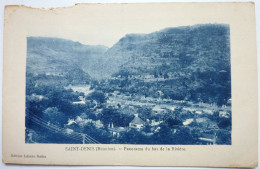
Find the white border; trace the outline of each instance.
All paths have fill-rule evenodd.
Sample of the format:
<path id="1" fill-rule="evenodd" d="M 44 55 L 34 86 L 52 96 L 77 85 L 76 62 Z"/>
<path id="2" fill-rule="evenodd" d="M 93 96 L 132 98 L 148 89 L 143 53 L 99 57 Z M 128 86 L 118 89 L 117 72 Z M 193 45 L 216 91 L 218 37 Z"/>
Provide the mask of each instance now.
<path id="1" fill-rule="evenodd" d="M 248 0 L 191 0 L 148 0 L 110 0 L 109 2 L 106 0 L 62 0 L 64 1 L 58 0 L 32 0 L 34 1 L 26 0 L 1 0 L 0 3 L 0 69 L 1 73 L 0 74 L 0 81 L 1 79 L 0 88 L 1 88 L 0 92 L 2 97 L 2 80 L 3 64 L 3 33 L 4 13 L 4 9 L 5 5 L 24 5 L 39 8 L 52 8 L 59 7 L 72 6 L 76 3 L 129 3 L 152 2 L 248 2 Z M 258 68 L 260 63 L 260 0 L 252 0 L 251 1 L 255 2 L 256 22 L 257 37 L 258 59 Z M 43 166 L 21 165 L 6 165 L 1 162 L 0 164 L 0 168 L 10 168 L 14 169 L 29 168 L 39 168 L 55 167 L 53 166 Z M 134 167 L 122 166 L 118 166 L 115 168 L 124 168 L 128 169 L 132 168 L 137 169 L 144 169 L 144 167 Z M 2 125 L 0 125 L 0 145 L 2 145 L 2 129 Z M 258 69 L 258 88 L 260 88 L 260 70 Z M 102 167 L 98 166 L 98 168 L 103 168 L 108 169 L 116 167 L 115 166 L 108 166 Z M 65 168 L 69 168 L 66 166 L 54 166 L 60 169 Z M 0 106 L 2 111 L 2 98 L 0 96 Z M 97 168 L 97 166 L 88 166 L 88 168 Z M 258 99 L 258 108 L 260 105 L 260 99 Z M 2 121 L 2 112 L 1 110 L 0 120 Z M 178 169 L 182 169 L 186 167 L 176 167 Z M 157 167 L 145 167 L 145 168 L 159 168 Z M 260 92 L 258 92 L 258 98 L 260 98 Z M 258 134 L 258 140 L 260 140 L 260 134 Z M 2 159 L 2 154 L 0 152 L 0 159 Z M 79 168 L 83 168 L 85 166 L 78 166 Z M 2 146 L 0 146 L 0 151 L 2 151 Z M 260 161 L 260 156 L 258 156 L 258 161 Z M 171 167 L 162 167 L 166 169 Z M 259 148 L 260 146 L 258 146 L 258 153 L 260 149 Z M 260 132 L 260 125 L 258 128 Z M 198 169 L 196 168 L 190 168 L 193 169 Z M 256 167 L 258 168 L 260 169 L 260 167 Z M 260 115 L 259 120 L 260 122 Z"/>

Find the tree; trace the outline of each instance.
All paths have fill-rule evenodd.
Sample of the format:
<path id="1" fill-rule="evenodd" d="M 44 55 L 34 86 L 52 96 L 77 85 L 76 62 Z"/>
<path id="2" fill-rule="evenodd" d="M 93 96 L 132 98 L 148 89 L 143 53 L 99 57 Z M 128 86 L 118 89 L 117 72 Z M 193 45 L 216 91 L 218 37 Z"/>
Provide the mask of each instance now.
<path id="1" fill-rule="evenodd" d="M 217 132 L 217 144 L 221 144 L 221 145 L 225 144 L 227 145 L 231 145 L 231 135 L 230 131 L 222 130 L 221 130 Z"/>
<path id="2" fill-rule="evenodd" d="M 231 127 L 231 118 L 219 118 L 218 126 L 221 128 L 225 129 L 229 127 Z"/>
<path id="3" fill-rule="evenodd" d="M 105 103 L 107 99 L 104 93 L 101 91 L 96 90 L 96 91 L 93 92 L 86 98 L 90 100 L 95 100 L 100 103 L 103 104 L 101 103 Z"/>
<path id="4" fill-rule="evenodd" d="M 160 129 L 159 132 L 155 133 L 153 136 L 152 140 L 158 144 L 172 144 L 176 141 L 173 138 L 173 134 L 170 128 L 169 128 L 165 125 L 160 125 Z"/>
<path id="5" fill-rule="evenodd" d="M 138 114 L 142 115 L 140 117 L 144 118 L 142 119 L 146 119 L 150 118 L 152 110 L 152 108 L 145 107 L 143 108 L 138 109 Z"/>
<path id="6" fill-rule="evenodd" d="M 165 121 L 168 126 L 168 127 L 173 128 L 175 126 L 181 126 L 182 125 L 182 121 L 174 118 L 169 118 Z"/>
<path id="7" fill-rule="evenodd" d="M 175 144 L 190 145 L 196 144 L 197 138 L 196 138 L 192 136 L 189 128 L 182 128 L 184 127 L 180 128 L 179 132 L 177 132 L 174 136 Z"/>
<path id="8" fill-rule="evenodd" d="M 169 77 L 169 76 L 166 72 L 164 75 L 164 79 L 168 79 Z"/>
<path id="9" fill-rule="evenodd" d="M 57 126 L 63 127 L 63 125 L 67 122 L 67 118 L 66 117 L 63 113 L 58 111 L 58 108 L 54 107 L 51 107 L 47 108 L 47 109 L 43 111 L 43 119 L 51 123 L 52 124 L 59 125 Z"/>
<path id="10" fill-rule="evenodd" d="M 158 78 L 158 76 L 157 72 L 154 72 L 154 78 Z"/>

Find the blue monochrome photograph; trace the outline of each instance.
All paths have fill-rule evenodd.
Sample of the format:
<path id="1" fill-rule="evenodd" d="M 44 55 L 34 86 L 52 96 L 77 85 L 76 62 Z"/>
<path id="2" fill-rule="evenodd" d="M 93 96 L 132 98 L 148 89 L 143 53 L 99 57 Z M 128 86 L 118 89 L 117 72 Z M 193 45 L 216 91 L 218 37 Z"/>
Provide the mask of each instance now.
<path id="1" fill-rule="evenodd" d="M 174 27 L 167 27 L 147 33 L 130 32 L 109 47 L 100 41 L 100 45 L 94 45 L 84 44 L 70 39 L 58 37 L 27 36 L 26 81 L 26 88 L 25 143 L 30 144 L 131 144 L 154 145 L 231 145 L 232 136 L 231 87 L 230 29 L 228 24 L 199 24 Z"/>

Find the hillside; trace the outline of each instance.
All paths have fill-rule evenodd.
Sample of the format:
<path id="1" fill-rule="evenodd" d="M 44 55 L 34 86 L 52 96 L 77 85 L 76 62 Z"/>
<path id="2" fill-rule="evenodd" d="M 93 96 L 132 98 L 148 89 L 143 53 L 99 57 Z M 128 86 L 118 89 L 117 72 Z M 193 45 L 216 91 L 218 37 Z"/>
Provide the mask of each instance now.
<path id="1" fill-rule="evenodd" d="M 128 93 L 147 96 L 158 97 L 158 92 L 160 93 L 160 97 L 168 99 L 200 101 L 212 103 L 224 104 L 231 96 L 230 59 L 229 28 L 227 25 L 217 24 L 200 25 L 172 28 L 168 28 L 148 34 L 128 34 L 119 40 L 115 45 L 108 49 L 104 46 L 90 46 L 67 40 L 55 38 L 28 37 L 27 50 L 28 50 L 27 63 L 27 73 L 51 75 L 64 77 L 74 83 L 88 82 L 92 79 L 99 80 L 108 79 L 107 83 L 100 86 L 103 90 L 110 91 L 114 91 L 118 90 L 124 93 Z"/>
<path id="2" fill-rule="evenodd" d="M 229 29 L 228 25 L 208 24 L 206 25 L 199 25 L 174 28 L 169 28 L 149 34 L 131 34 L 127 35 L 121 39 L 111 48 L 105 54 L 116 61 L 119 71 L 113 74 L 113 79 L 109 82 L 116 90 L 120 90 L 124 92 L 144 94 L 145 96 L 155 95 L 156 92 L 161 91 L 165 98 L 170 98 L 180 100 L 189 100 L 209 102 L 218 102 L 222 105 L 227 99 L 231 97 L 230 64 Z"/>
<path id="3" fill-rule="evenodd" d="M 83 76 L 90 78 L 90 76 L 100 76 L 96 71 L 96 66 L 101 58 L 105 52 L 107 48 L 104 46 L 94 46 L 84 45 L 78 42 L 74 42 L 74 41 L 56 38 L 34 37 L 27 37 L 27 73 L 40 74 L 44 74 L 57 76 L 75 76 L 75 72 L 80 72 L 82 72 Z M 81 77 L 80 73 L 76 74 Z"/>

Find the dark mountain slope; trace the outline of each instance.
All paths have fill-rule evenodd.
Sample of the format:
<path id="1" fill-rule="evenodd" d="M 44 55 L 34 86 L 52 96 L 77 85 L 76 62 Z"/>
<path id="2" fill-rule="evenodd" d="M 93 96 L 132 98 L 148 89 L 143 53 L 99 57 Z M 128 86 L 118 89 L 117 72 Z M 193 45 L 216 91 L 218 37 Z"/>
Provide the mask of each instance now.
<path id="1" fill-rule="evenodd" d="M 119 71 L 113 75 L 114 79 L 110 84 L 117 84 L 113 81 L 119 81 L 120 87 L 116 85 L 114 87 L 122 90 L 126 92 L 142 93 L 148 96 L 160 90 L 164 93 L 164 98 L 195 100 L 201 100 L 207 102 L 219 102 L 220 105 L 227 100 L 231 94 L 230 69 L 230 56 L 229 33 L 229 29 L 228 25 L 210 24 L 205 25 L 199 25 L 166 29 L 146 35 L 142 34 L 129 34 L 124 37 L 116 44 L 106 52 L 107 57 L 115 61 L 114 67 L 118 67 Z"/>
<path id="2" fill-rule="evenodd" d="M 91 46 L 85 45 L 75 42 L 69 40 L 54 38 L 32 37 L 27 37 L 27 73 L 40 74 L 54 75 L 65 76 L 76 75 L 72 72 L 85 72 L 85 76 L 84 74 L 83 77 L 98 76 L 98 75 L 93 67 L 98 63 L 98 59 L 102 57 L 105 52 L 107 48 L 104 46 Z M 79 73 L 78 76 L 82 76 Z"/>

